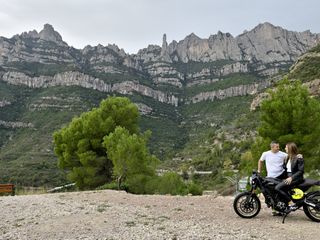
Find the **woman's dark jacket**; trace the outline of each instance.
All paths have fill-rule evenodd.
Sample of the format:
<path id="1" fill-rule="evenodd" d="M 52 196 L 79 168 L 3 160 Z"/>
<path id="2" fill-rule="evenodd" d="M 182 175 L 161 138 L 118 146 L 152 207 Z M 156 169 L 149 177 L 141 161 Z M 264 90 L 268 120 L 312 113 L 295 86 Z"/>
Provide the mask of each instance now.
<path id="1" fill-rule="evenodd" d="M 303 176 L 304 172 L 304 159 L 302 158 L 298 158 L 296 155 L 291 161 L 291 168 L 292 176 L 291 174 L 292 180 L 292 182 L 297 183 L 299 183 L 303 181 L 304 180 Z M 286 158 L 284 162 L 283 167 L 287 173 L 287 169 L 286 167 L 288 160 L 289 162 L 289 157 Z"/>

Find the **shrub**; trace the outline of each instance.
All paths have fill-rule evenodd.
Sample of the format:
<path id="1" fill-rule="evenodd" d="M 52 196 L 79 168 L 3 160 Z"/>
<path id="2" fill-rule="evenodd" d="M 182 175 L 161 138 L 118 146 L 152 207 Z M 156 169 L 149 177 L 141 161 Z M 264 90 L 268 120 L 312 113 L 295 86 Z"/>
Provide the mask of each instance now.
<path id="1" fill-rule="evenodd" d="M 160 179 L 159 184 L 157 188 L 158 193 L 163 194 L 180 195 L 184 195 L 188 194 L 188 190 L 186 185 L 183 181 L 181 177 L 176 173 L 172 172 L 167 172 L 169 173 L 165 173 Z"/>
<path id="2" fill-rule="evenodd" d="M 128 177 L 128 178 L 126 182 L 128 188 L 128 192 L 136 194 L 152 194 L 154 189 L 147 187 L 148 183 L 152 182 L 152 180 L 154 177 L 142 174 L 138 174 Z"/>
<path id="3" fill-rule="evenodd" d="M 102 190 L 107 189 L 112 190 L 123 190 L 127 192 L 128 192 L 128 187 L 126 183 L 125 185 L 125 183 L 120 186 L 120 189 L 119 188 L 118 182 L 114 181 L 113 181 L 109 183 L 107 183 L 105 184 L 96 188 L 98 190 Z"/>
<path id="4" fill-rule="evenodd" d="M 199 185 L 192 182 L 188 184 L 188 192 L 193 195 L 202 195 L 203 191 L 202 187 Z"/>

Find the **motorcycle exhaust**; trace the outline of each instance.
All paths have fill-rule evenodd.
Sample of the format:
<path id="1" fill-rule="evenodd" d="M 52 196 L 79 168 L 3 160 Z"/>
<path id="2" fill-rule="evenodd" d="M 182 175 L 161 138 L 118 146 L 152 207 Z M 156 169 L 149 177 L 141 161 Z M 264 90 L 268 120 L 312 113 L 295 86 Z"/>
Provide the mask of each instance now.
<path id="1" fill-rule="evenodd" d="M 310 202 L 305 199 L 304 202 L 305 204 L 313 208 L 318 211 L 320 211 L 320 204 L 315 204 L 311 202 Z"/>
<path id="2" fill-rule="evenodd" d="M 306 205 L 307 203 L 307 205 L 312 207 L 315 208 L 316 208 L 317 205 L 313 203 L 309 202 L 305 200 L 306 201 L 304 201 Z"/>

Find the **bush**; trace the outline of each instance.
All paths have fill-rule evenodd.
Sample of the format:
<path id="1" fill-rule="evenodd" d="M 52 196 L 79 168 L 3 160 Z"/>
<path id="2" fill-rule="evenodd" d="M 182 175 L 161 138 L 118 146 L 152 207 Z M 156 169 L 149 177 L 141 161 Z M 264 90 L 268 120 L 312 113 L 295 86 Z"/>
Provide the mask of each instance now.
<path id="1" fill-rule="evenodd" d="M 183 181 L 180 175 L 174 172 L 170 172 L 160 176 L 151 176 L 140 174 L 134 175 L 127 179 L 126 183 L 128 188 L 128 192 L 136 194 L 160 194 L 183 195 L 187 195 L 190 191 L 188 187 Z M 192 194 L 197 195 L 202 191 L 199 186 L 194 184 L 189 186 L 191 187 Z"/>
<path id="2" fill-rule="evenodd" d="M 122 184 L 121 189 L 134 194 L 162 194 L 181 195 L 185 195 L 189 193 L 193 195 L 202 195 L 203 190 L 201 186 L 195 183 L 191 182 L 187 184 L 184 183 L 182 177 L 176 173 L 172 172 L 168 172 L 162 176 L 151 175 L 137 174 L 131 176 L 127 178 L 124 184 Z M 118 182 L 112 182 L 101 186 L 97 188 L 98 190 L 107 189 L 118 190 Z"/>
<path id="3" fill-rule="evenodd" d="M 193 195 L 202 195 L 203 191 L 203 188 L 199 185 L 192 182 L 188 184 L 188 192 Z"/>
<path id="4" fill-rule="evenodd" d="M 150 180 L 146 183 L 145 188 L 145 190 L 147 194 L 157 194 L 159 193 L 158 188 L 159 184 L 161 180 L 161 177 L 159 176 L 153 176 L 153 177 L 149 179 Z"/>
<path id="5" fill-rule="evenodd" d="M 146 186 L 149 184 L 154 181 L 155 176 L 150 176 L 142 174 L 137 174 L 132 176 L 131 176 L 127 179 L 126 183 L 128 188 L 128 192 L 136 194 L 153 194 L 154 192 L 152 188 Z"/>
<path id="6" fill-rule="evenodd" d="M 110 189 L 110 190 L 123 190 L 127 191 L 128 186 L 126 184 L 122 184 L 120 188 L 121 189 L 118 189 L 118 183 L 116 182 L 110 182 L 96 188 L 98 190 Z"/>
<path id="7" fill-rule="evenodd" d="M 160 179 L 159 183 L 157 187 L 157 192 L 161 194 L 181 195 L 185 195 L 188 194 L 188 190 L 186 185 L 183 181 L 181 177 L 176 173 L 172 172 L 167 172 L 169 173 L 165 173 L 162 177 L 158 178 Z"/>

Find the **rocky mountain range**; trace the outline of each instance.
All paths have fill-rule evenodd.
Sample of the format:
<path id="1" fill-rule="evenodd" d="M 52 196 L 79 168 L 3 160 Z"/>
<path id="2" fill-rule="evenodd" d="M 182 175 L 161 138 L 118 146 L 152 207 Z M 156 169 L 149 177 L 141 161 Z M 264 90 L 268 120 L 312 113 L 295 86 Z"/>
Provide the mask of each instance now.
<path id="1" fill-rule="evenodd" d="M 111 95 L 127 96 L 137 104 L 142 115 L 141 122 L 142 131 L 149 128 L 153 130 L 152 151 L 161 158 L 165 158 L 166 153 L 170 156 L 187 143 L 206 133 L 208 128 L 220 128 L 227 125 L 245 111 L 249 110 L 253 97 L 278 80 L 300 56 L 320 42 L 320 35 L 309 31 L 301 32 L 289 31 L 268 23 L 264 23 L 235 37 L 228 33 L 219 32 L 204 39 L 197 36 L 193 33 L 187 36 L 183 40 L 167 43 L 165 33 L 163 37 L 162 46 L 150 45 L 134 54 L 129 54 L 115 45 L 101 46 L 87 46 L 82 49 L 76 49 L 68 45 L 57 31 L 49 24 L 45 24 L 43 29 L 39 33 L 35 30 L 16 35 L 11 38 L 0 37 L 0 165 L 4 169 L 3 179 L 19 181 L 24 183 L 26 178 L 35 184 L 44 183 L 54 175 L 58 179 L 55 169 L 55 157 L 52 150 L 52 132 L 60 128 L 75 116 L 96 106 L 104 98 Z M 34 169 L 26 176 L 17 169 L 18 165 L 22 169 Z"/>
<path id="2" fill-rule="evenodd" d="M 173 93 L 184 87 L 191 87 L 197 85 L 205 85 L 219 81 L 223 77 L 236 73 L 254 73 L 261 77 L 272 76 L 287 68 L 301 55 L 320 41 L 320 34 L 313 34 L 309 31 L 301 32 L 293 32 L 274 26 L 269 23 L 264 23 L 247 32 L 235 37 L 228 33 L 219 32 L 215 35 L 211 35 L 208 39 L 201 39 L 192 33 L 179 42 L 174 41 L 168 45 L 164 34 L 162 47 L 154 45 L 150 45 L 136 54 L 129 55 L 122 49 L 115 45 L 104 46 L 100 45 L 94 47 L 88 46 L 81 50 L 70 47 L 62 39 L 59 33 L 49 24 L 44 25 L 44 29 L 38 33 L 34 30 L 14 36 L 10 39 L 0 38 L 0 62 L 2 70 L 1 76 L 2 80 L 14 85 L 24 85 L 35 88 L 59 85 L 76 85 L 105 92 L 118 92 L 126 94 L 133 92 L 153 98 L 161 102 L 165 102 L 177 106 L 179 101 L 184 101 L 185 95 L 178 98 Z M 122 86 L 113 86 L 107 75 L 132 75 L 128 80 L 135 83 L 127 83 Z M 161 85 L 171 85 L 177 88 L 174 92 L 164 92 L 154 91 Z M 144 78 L 151 88 L 146 87 L 138 78 Z M 196 69 L 192 69 L 192 65 L 197 65 L 199 62 L 205 66 L 195 66 Z M 246 92 L 239 90 L 240 95 Z"/>

